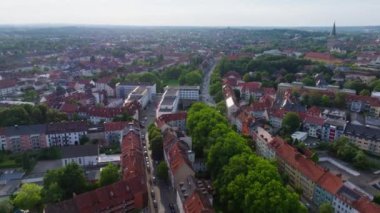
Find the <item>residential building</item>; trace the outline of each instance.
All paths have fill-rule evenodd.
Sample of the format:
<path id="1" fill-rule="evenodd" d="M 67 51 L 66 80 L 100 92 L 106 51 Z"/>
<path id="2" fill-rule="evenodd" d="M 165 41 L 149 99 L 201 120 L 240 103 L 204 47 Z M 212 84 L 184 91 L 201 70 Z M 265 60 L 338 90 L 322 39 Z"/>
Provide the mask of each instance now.
<path id="1" fill-rule="evenodd" d="M 17 125 L 9 127 L 5 127 L 0 130 L 1 150 L 8 150 L 14 152 L 18 152 L 36 149 L 44 148 L 48 147 L 46 135 L 46 125 L 42 124 L 38 125 L 25 125 L 19 126 Z"/>
<path id="2" fill-rule="evenodd" d="M 128 122 L 108 122 L 104 123 L 104 128 L 105 134 L 104 132 L 106 142 L 110 145 L 115 143 L 117 144 L 121 144 L 122 142 L 123 137 L 125 133 L 125 129 L 128 125 Z"/>
<path id="3" fill-rule="evenodd" d="M 177 188 L 176 192 L 176 202 L 180 213 L 210 213 L 214 212 L 212 208 L 212 197 L 209 189 L 211 188 L 210 184 L 206 185 L 207 183 L 201 180 L 197 180 L 192 176 L 188 176 L 186 181 L 178 183 L 176 187 Z"/>
<path id="4" fill-rule="evenodd" d="M 289 178 L 289 182 L 292 186 L 302 190 L 303 194 L 308 200 L 312 200 L 316 185 L 324 173 L 324 169 L 318 166 L 311 160 L 297 151 L 297 149 L 283 141 L 282 143 L 278 142 L 273 145 L 276 153 L 276 157 L 278 164 L 279 170 L 285 174 L 287 174 Z"/>
<path id="5" fill-rule="evenodd" d="M 326 202 L 332 204 L 335 197 L 339 189 L 343 186 L 343 182 L 340 176 L 335 175 L 330 172 L 326 169 L 325 168 L 325 173 L 320 177 L 315 188 L 315 190 L 313 196 L 313 203 L 318 206 Z"/>
<path id="6" fill-rule="evenodd" d="M 165 124 L 169 125 L 170 127 L 180 129 L 178 130 L 184 131 L 186 130 L 186 126 L 187 112 L 177 112 L 179 113 L 168 114 L 164 114 L 157 118 L 156 121 L 156 122 L 159 127 Z"/>
<path id="7" fill-rule="evenodd" d="M 98 161 L 99 153 L 99 149 L 97 145 L 79 145 L 77 146 L 68 146 L 62 147 L 60 148 L 61 154 L 61 161 L 63 166 L 65 166 L 71 163 L 75 163 L 81 166 L 90 166 L 97 165 Z"/>
<path id="8" fill-rule="evenodd" d="M 0 99 L 2 99 L 9 95 L 13 95 L 18 89 L 17 82 L 16 80 L 12 80 L 9 79 L 5 80 L 0 80 Z"/>
<path id="9" fill-rule="evenodd" d="M 320 138 L 322 133 L 322 128 L 324 123 L 324 119 L 320 117 L 316 117 L 308 115 L 306 115 L 304 120 L 303 123 L 303 128 L 308 134 L 308 136 L 316 138 Z"/>
<path id="10" fill-rule="evenodd" d="M 350 142 L 354 144 L 359 148 L 361 149 L 377 155 L 380 155 L 380 129 L 378 128 L 371 127 L 352 124 L 351 123 L 346 126 L 344 133 L 344 137 L 345 136 L 348 138 Z"/>
<path id="11" fill-rule="evenodd" d="M 258 127 L 256 131 L 254 131 L 253 135 L 253 139 L 255 142 L 255 146 L 257 154 L 264 157 L 265 158 L 270 159 L 274 159 L 275 155 L 275 153 L 273 149 L 271 149 L 270 144 L 275 138 L 268 132 L 264 129 L 260 127 Z"/>
<path id="12" fill-rule="evenodd" d="M 339 110 L 335 109 L 331 110 L 333 109 L 325 109 L 322 113 L 322 117 L 325 119 L 330 119 L 346 121 L 347 119 L 347 115 L 346 111 Z"/>
<path id="13" fill-rule="evenodd" d="M 47 125 L 46 135 L 47 137 L 47 142 L 49 147 L 54 146 L 59 146 L 78 145 L 81 137 L 87 134 L 88 126 L 87 122 L 81 121 L 76 121 L 72 122 L 68 122 L 52 123 Z"/>
<path id="14" fill-rule="evenodd" d="M 323 126 L 322 127 L 322 133 L 321 138 L 323 141 L 327 141 L 331 142 L 336 140 L 342 136 L 344 132 L 346 125 L 346 121 L 340 120 L 326 119 Z"/>

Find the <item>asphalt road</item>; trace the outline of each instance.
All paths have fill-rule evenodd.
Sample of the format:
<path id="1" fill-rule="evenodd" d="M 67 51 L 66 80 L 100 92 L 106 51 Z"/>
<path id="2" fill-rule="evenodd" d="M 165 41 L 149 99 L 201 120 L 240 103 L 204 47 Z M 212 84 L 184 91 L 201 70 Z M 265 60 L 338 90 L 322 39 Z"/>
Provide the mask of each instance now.
<path id="1" fill-rule="evenodd" d="M 208 105 L 215 106 L 215 100 L 214 102 L 212 95 L 211 97 L 209 91 L 211 76 L 214 70 L 218 63 L 219 62 L 215 60 L 213 64 L 206 70 L 204 70 L 205 73 L 201 87 L 201 95 L 202 101 L 208 104 Z"/>

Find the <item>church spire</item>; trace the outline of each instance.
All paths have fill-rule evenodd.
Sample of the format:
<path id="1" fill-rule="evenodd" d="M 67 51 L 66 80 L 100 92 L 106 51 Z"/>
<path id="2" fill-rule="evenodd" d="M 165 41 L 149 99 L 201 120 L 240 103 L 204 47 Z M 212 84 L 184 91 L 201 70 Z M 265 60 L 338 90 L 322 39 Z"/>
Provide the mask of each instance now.
<path id="1" fill-rule="evenodd" d="M 334 20 L 334 22 L 332 31 L 330 35 L 333 37 L 337 36 L 336 35 L 336 25 Z"/>

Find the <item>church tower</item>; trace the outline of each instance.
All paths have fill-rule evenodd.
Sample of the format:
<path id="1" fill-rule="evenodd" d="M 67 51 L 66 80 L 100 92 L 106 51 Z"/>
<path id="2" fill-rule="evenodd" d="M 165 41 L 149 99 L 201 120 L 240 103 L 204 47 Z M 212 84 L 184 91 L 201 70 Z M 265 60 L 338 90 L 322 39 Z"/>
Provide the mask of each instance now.
<path id="1" fill-rule="evenodd" d="M 336 25 L 334 20 L 333 28 L 330 35 L 332 37 L 336 37 Z"/>

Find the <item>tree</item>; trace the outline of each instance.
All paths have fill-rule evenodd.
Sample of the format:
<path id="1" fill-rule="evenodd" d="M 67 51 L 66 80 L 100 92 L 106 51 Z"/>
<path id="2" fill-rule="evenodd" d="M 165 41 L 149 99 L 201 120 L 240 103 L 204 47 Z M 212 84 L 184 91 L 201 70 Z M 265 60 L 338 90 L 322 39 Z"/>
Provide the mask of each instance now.
<path id="1" fill-rule="evenodd" d="M 368 169 L 370 165 L 368 158 L 366 156 L 363 151 L 359 150 L 356 154 L 353 160 L 353 162 L 354 166 L 360 169 Z"/>
<path id="2" fill-rule="evenodd" d="M 109 185 L 110 184 L 114 183 L 120 179 L 120 174 L 118 168 L 118 167 L 111 163 L 109 163 L 106 167 L 102 168 L 102 169 L 100 173 L 100 179 L 99 181 L 101 186 Z"/>
<path id="3" fill-rule="evenodd" d="M 163 139 L 162 135 L 160 131 L 156 126 L 152 125 L 148 127 L 148 136 L 150 147 L 150 148 L 152 151 L 152 158 L 155 160 L 162 160 L 163 158 Z"/>
<path id="4" fill-rule="evenodd" d="M 16 206 L 22 209 L 29 210 L 38 210 L 40 209 L 42 204 L 42 200 L 41 193 L 42 187 L 32 183 L 28 183 L 22 185 L 21 189 L 17 192 L 15 198 L 14 196 L 13 202 Z"/>
<path id="5" fill-rule="evenodd" d="M 292 133 L 297 130 L 300 126 L 300 119 L 298 114 L 294 112 L 288 112 L 284 117 L 282 123 L 282 127 L 286 133 Z"/>
<path id="6" fill-rule="evenodd" d="M 281 185 L 279 174 L 276 167 L 268 161 L 251 154 L 245 153 L 244 154 L 236 155 L 229 160 L 229 163 L 224 166 L 220 174 L 216 177 L 215 184 L 215 188 L 218 195 L 218 202 L 226 212 L 306 212 L 298 200 L 298 195 Z"/>
<path id="7" fill-rule="evenodd" d="M 311 159 L 314 163 L 318 163 L 319 159 L 319 157 L 317 153 L 315 152 L 314 152 L 311 157 Z"/>
<path id="8" fill-rule="evenodd" d="M 86 182 L 86 178 L 85 178 L 83 169 L 78 165 L 74 163 L 69 163 L 66 167 L 58 169 L 48 171 L 44 176 L 44 184 L 42 192 L 45 202 L 55 202 L 71 198 L 75 192 L 76 195 L 85 191 L 87 186 Z"/>
<path id="9" fill-rule="evenodd" d="M 207 162 L 207 166 L 211 174 L 211 177 L 215 178 L 219 173 L 223 167 L 223 166 L 227 164 L 230 158 L 236 155 L 244 153 L 251 153 L 251 151 L 247 145 L 245 139 L 240 136 L 236 132 L 230 131 L 225 137 L 221 137 L 217 139 L 215 144 L 211 146 L 208 155 Z"/>
<path id="10" fill-rule="evenodd" d="M 380 194 L 376 195 L 375 194 L 373 201 L 374 202 L 378 204 L 380 204 Z"/>
<path id="11" fill-rule="evenodd" d="M 335 107 L 342 108 L 346 106 L 346 102 L 345 97 L 347 96 L 343 93 L 338 93 L 335 95 L 335 99 L 334 101 Z"/>
<path id="12" fill-rule="evenodd" d="M 364 96 L 370 96 L 371 94 L 369 90 L 368 89 L 364 89 L 360 91 L 359 95 Z"/>
<path id="13" fill-rule="evenodd" d="M 1 201 L 0 202 L 0 213 L 9 213 L 13 212 L 12 209 L 13 211 L 13 206 L 11 202 L 9 200 L 5 199 Z"/>
<path id="14" fill-rule="evenodd" d="M 321 98 L 321 105 L 325 107 L 328 107 L 330 104 L 330 99 L 327 95 L 323 95 Z"/>
<path id="15" fill-rule="evenodd" d="M 333 213 L 334 211 L 334 210 L 331 205 L 330 203 L 326 202 L 324 203 L 322 203 L 319 208 L 319 213 Z"/>
<path id="16" fill-rule="evenodd" d="M 302 81 L 302 83 L 306 86 L 315 86 L 315 82 L 312 78 L 308 77 L 305 77 Z"/>
<path id="17" fill-rule="evenodd" d="M 168 167 L 166 163 L 164 162 L 166 161 L 162 161 L 158 164 L 157 169 L 157 176 L 161 179 L 165 181 L 168 181 Z"/>

